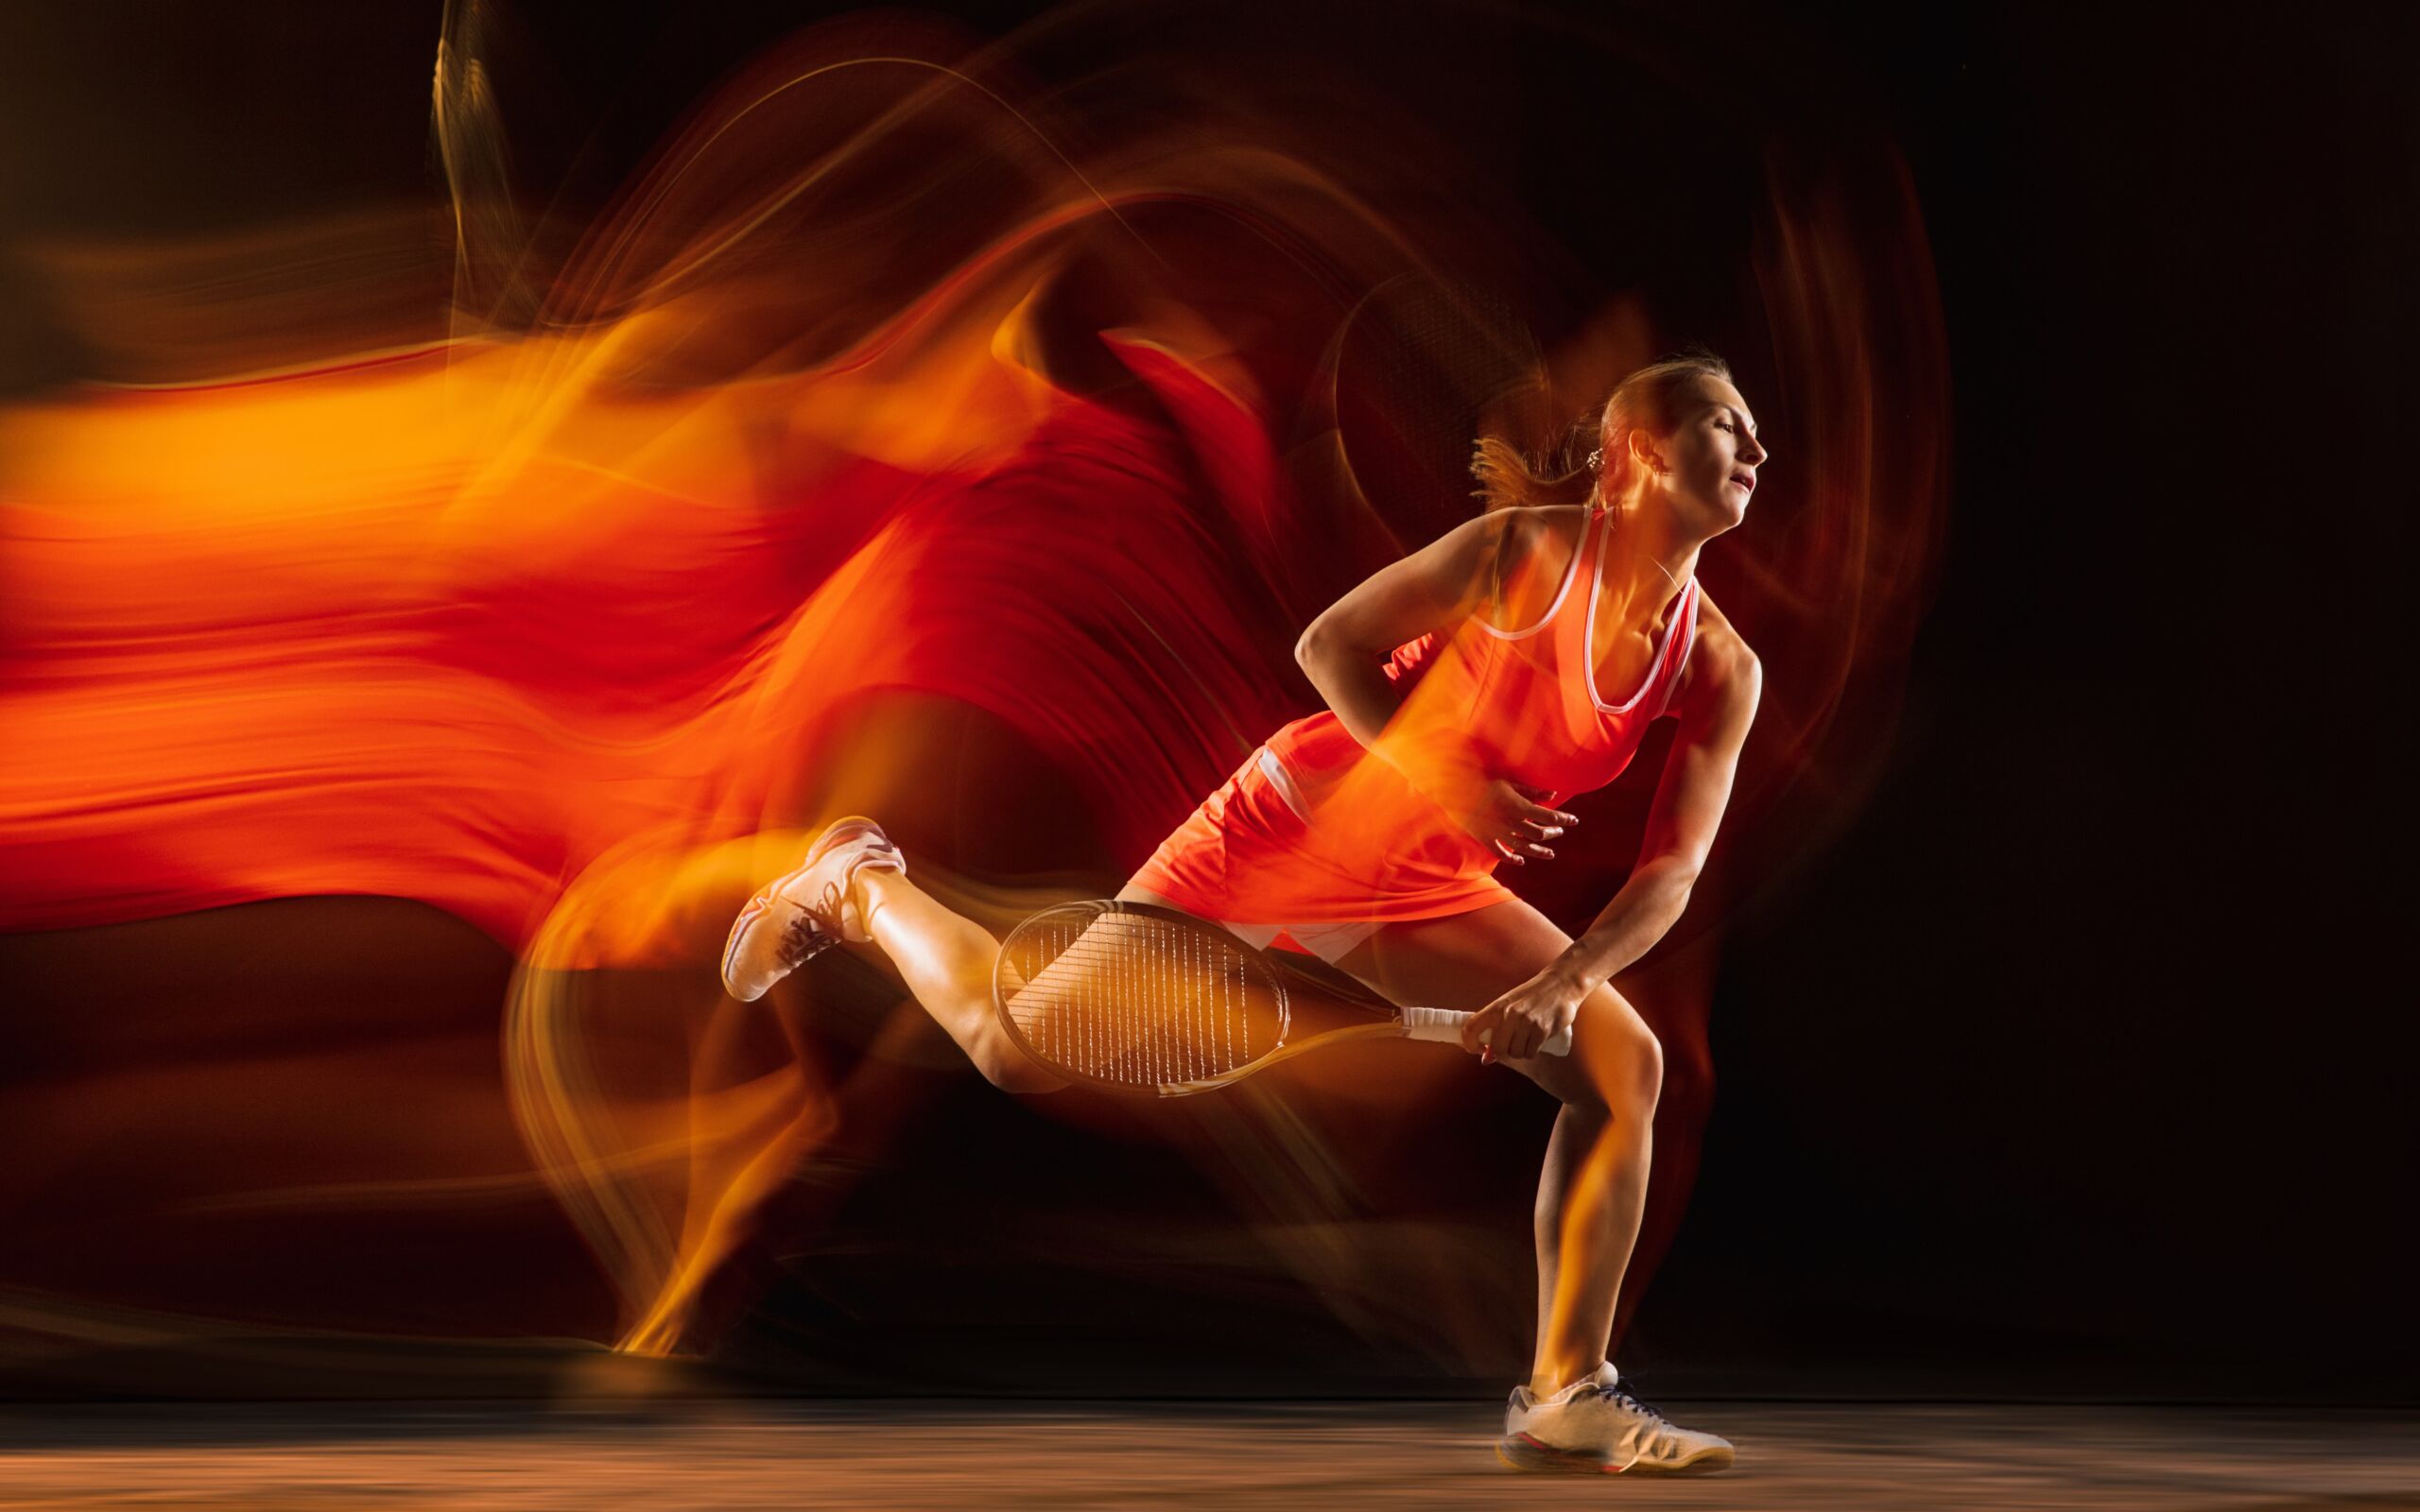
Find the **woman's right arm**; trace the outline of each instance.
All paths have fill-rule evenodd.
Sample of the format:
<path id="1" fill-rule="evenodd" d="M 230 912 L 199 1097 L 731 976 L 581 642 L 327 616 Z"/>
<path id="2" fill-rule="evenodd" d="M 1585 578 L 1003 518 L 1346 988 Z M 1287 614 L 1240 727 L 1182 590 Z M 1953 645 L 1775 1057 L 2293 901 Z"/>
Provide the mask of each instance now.
<path id="1" fill-rule="evenodd" d="M 1525 511 L 1500 510 L 1479 516 L 1376 573 L 1341 597 L 1307 626 L 1296 647 L 1296 660 L 1347 730 L 1455 818 L 1470 833 L 1514 862 L 1553 854 L 1537 841 L 1554 837 L 1576 819 L 1535 803 L 1527 793 L 1469 765 L 1457 765 L 1434 748 L 1404 751 L 1383 738 L 1405 696 L 1384 668 L 1392 649 L 1432 631 L 1446 633 L 1484 607 L 1502 559 L 1530 548 L 1535 523 Z"/>

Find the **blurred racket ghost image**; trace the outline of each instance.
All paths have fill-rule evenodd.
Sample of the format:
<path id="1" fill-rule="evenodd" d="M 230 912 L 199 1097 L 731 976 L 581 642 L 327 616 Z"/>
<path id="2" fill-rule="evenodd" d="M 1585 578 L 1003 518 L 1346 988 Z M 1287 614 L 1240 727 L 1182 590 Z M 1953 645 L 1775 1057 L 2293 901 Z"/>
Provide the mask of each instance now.
<path id="1" fill-rule="evenodd" d="M 514 0 L 157 8 L 116 0 L 0 20 L 20 164 L 0 190 L 0 1365 L 10 1457 L 51 1505 L 167 1493 L 265 1499 L 353 1464 L 463 1504 L 524 1505 L 430 1403 L 489 1401 L 494 1435 L 649 1424 L 621 1485 L 703 1455 L 696 1495 L 747 1497 L 772 1453 L 821 1504 L 930 1504 L 961 1451 L 1006 1467 L 977 1501 L 1031 1495 L 1080 1443 L 1241 1501 L 1327 1484 L 1452 1501 L 1590 1486 L 1514 1473 L 1774 1475 L 1774 1505 L 1882 1505 L 1857 1444 L 1940 1447 L 1904 1504 L 1956 1504 L 1992 1418 L 1937 1416 L 1858 1441 L 1816 1399 L 2172 1401 L 2210 1371 L 2192 1287 L 2129 1315 L 2108 1269 L 2196 1251 L 2204 1189 L 2179 1175 L 2137 1260 L 2052 1259 L 2053 1238 L 1995 1246 L 2012 1192 L 2100 1148 L 1993 1121 L 2031 1071 L 1990 1056 L 2020 1032 L 1966 930 L 2048 907 L 1958 721 L 2012 718 L 1990 605 L 2023 564 L 1983 553 L 2049 455 L 2001 447 L 2027 354 L 1970 382 L 1963 347 L 2024 354 L 2041 333 L 1957 312 L 2001 272 L 1945 146 L 1985 139 L 1920 60 L 1980 56 L 1948 21 L 1886 47 L 1884 21 L 1473 5 L 1018 8 L 566 7 Z M 93 1403 L 182 1401 L 252 1447 L 170 1460 Z M 2134 1444 L 2186 1462 L 2225 1437 L 2201 1419 L 2143 1419 L 2079 1448 L 2073 1474 L 2124 1478 Z M 2043 971 L 2081 1003 L 2123 973 L 2114 937 Z M 2286 1354 L 2379 1400 L 2320 1317 Z M 890 1470 L 842 1447 L 931 1435 L 960 1447 Z M 2346 1429 L 2338 1489 L 2368 1495 L 2388 1463 Z M 2041 1231 L 2083 1233 L 2116 1195 L 2083 1187 Z M 1946 1049 L 1892 1013 L 1924 1000 L 1965 1025 Z M 362 1442 L 357 1401 L 422 1402 Z M 1232 1442 L 1289 1442 L 1250 1471 Z"/>

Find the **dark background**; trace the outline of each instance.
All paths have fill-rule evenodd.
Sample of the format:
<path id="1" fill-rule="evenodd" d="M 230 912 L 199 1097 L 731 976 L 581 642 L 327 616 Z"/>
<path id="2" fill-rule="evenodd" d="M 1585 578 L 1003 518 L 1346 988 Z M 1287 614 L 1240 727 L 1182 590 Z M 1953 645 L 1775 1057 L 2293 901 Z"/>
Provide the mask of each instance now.
<path id="1" fill-rule="evenodd" d="M 2411 919 L 2397 713 L 2411 686 L 2395 617 L 2408 598 L 2420 134 L 2410 101 L 2420 13 L 2405 9 L 1962 8 L 1727 7 L 1504 11 L 1541 36 L 1564 24 L 1633 30 L 1699 59 L 1786 60 L 1796 81 L 1773 129 L 1888 129 L 1911 164 L 1946 307 L 1956 414 L 1949 547 L 1881 784 L 1845 835 L 1747 906 L 1728 944 L 1712 1022 L 1719 1094 L 1691 1215 L 1638 1320 L 1634 1355 L 1703 1388 L 2392 1398 L 2412 1394 L 2411 989 L 2394 969 Z M 437 194 L 428 145 L 428 77 L 441 19 L 435 5 L 120 4 L 9 8 L 0 26 L 0 221 L 12 232 L 178 233 Z M 1585 145 L 1608 119 L 1580 62 L 1509 44 L 1490 53 L 1377 8 L 1236 17 L 1277 37 L 1297 26 L 1513 174 L 1530 212 L 1585 265 L 1654 256 L 1589 193 Z M 556 119 L 515 123 L 519 169 L 571 208 L 598 205 L 689 99 L 805 12 L 756 4 L 648 9 L 517 7 L 555 71 Z M 6 298 L 7 375 L 21 390 L 78 371 L 78 355 L 22 290 Z M 979 31 L 1007 30 L 1026 12 L 1003 5 L 949 11 Z M 1685 189 L 1686 153 L 1655 171 Z"/>

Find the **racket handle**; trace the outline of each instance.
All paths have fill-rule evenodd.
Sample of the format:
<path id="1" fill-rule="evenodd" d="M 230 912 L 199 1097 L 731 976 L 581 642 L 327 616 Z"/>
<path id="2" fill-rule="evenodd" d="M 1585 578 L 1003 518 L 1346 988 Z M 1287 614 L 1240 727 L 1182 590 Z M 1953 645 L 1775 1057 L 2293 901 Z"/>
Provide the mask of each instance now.
<path id="1" fill-rule="evenodd" d="M 1468 1012 L 1423 1006 L 1410 1006 L 1400 1009 L 1401 1022 L 1405 1035 L 1414 1040 L 1459 1044 L 1462 1026 L 1476 1015 Z M 1571 1032 L 1565 1027 L 1540 1046 L 1541 1054 L 1566 1056 L 1571 1048 Z"/>

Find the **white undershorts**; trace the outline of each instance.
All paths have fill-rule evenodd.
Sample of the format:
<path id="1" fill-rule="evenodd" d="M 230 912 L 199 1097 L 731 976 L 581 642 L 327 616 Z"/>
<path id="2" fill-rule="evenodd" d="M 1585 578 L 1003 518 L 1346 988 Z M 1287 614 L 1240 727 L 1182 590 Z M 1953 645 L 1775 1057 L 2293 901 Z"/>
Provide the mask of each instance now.
<path id="1" fill-rule="evenodd" d="M 1333 966 L 1369 938 L 1382 926 L 1378 920 L 1363 920 L 1305 924 L 1277 924 L 1247 923 L 1220 919 L 1211 921 L 1254 950 L 1267 950 L 1281 932 L 1316 956 Z M 1174 902 L 1140 888 L 1132 888 L 1131 892 L 1144 892 L 1149 902 L 1175 910 Z"/>
<path id="2" fill-rule="evenodd" d="M 1333 966 L 1369 938 L 1381 927 L 1378 921 L 1359 920 L 1321 924 L 1252 924 L 1224 920 L 1215 920 L 1222 928 L 1254 949 L 1267 950 L 1281 930 L 1308 952 Z"/>

